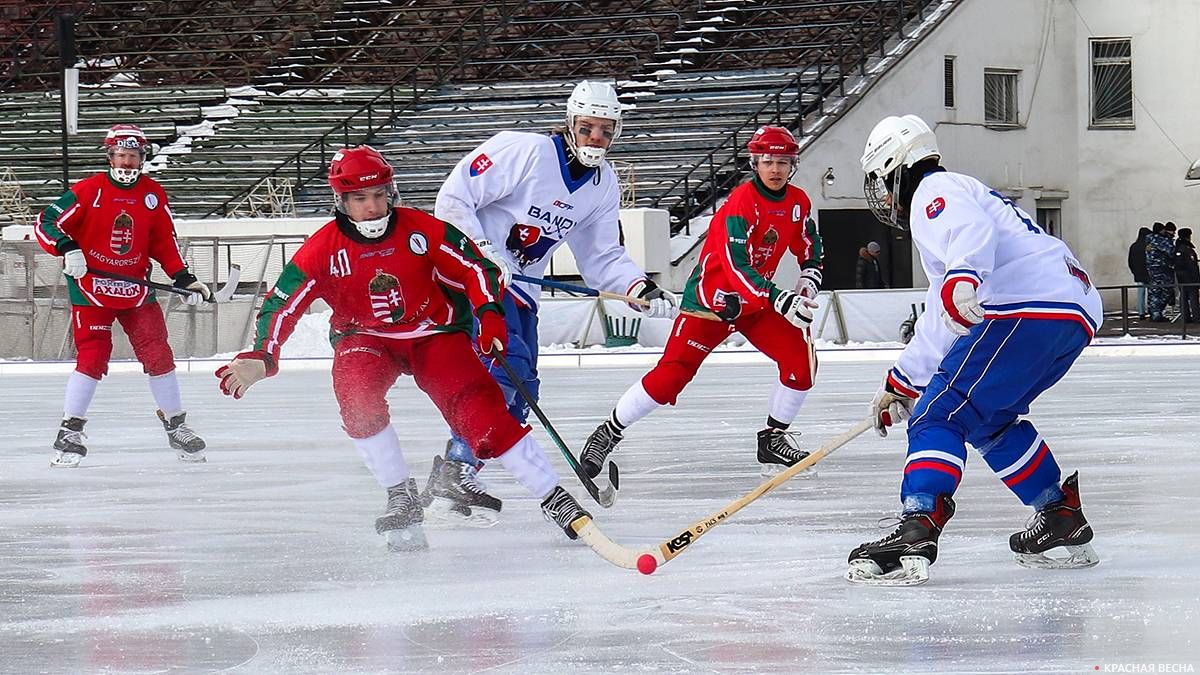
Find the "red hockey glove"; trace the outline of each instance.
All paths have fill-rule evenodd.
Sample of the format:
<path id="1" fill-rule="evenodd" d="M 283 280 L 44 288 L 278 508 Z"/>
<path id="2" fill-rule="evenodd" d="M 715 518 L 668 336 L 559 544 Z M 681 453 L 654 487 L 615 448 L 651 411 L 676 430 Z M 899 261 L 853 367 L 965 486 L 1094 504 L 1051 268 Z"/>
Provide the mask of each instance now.
<path id="1" fill-rule="evenodd" d="M 220 388 L 225 395 L 230 395 L 239 400 L 248 388 L 258 381 L 266 377 L 275 375 L 278 371 L 277 363 L 268 353 L 257 350 L 240 353 L 229 363 L 217 369 L 215 374 L 220 380 Z"/>
<path id="2" fill-rule="evenodd" d="M 504 318 L 498 311 L 489 310 L 484 312 L 479 318 L 478 341 L 480 351 L 484 354 L 490 354 L 495 348 L 494 340 L 500 340 L 500 351 L 505 351 L 507 347 L 508 330 Z"/>

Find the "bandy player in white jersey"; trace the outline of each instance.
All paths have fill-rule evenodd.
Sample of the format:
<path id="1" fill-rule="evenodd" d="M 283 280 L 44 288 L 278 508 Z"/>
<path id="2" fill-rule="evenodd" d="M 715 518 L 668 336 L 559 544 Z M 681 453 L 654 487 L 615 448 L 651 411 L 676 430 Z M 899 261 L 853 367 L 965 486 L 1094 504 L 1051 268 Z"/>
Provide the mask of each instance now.
<path id="1" fill-rule="evenodd" d="M 909 417 L 907 455 L 900 492 L 902 509 L 900 525 L 888 537 L 861 545 L 850 554 L 847 578 L 854 582 L 894 585 L 918 584 L 928 580 L 928 566 L 936 560 L 938 537 L 956 509 L 952 496 L 960 483 L 969 442 L 1010 490 L 1035 512 L 1025 530 L 1011 535 L 1010 546 L 1021 565 L 1046 568 L 1088 567 L 1099 562 L 1089 543 L 1093 534 L 1081 510 L 1076 471 L 1061 484 L 1059 463 L 1031 422 L 1021 419 L 1035 398 L 1063 377 L 1102 323 L 1102 307 L 1099 293 L 1064 242 L 1048 234 L 1016 204 L 974 178 L 942 169 L 935 134 L 915 115 L 882 119 L 870 134 L 862 160 L 868 205 L 883 223 L 898 227 L 907 222 L 930 284 L 924 314 L 917 320 L 914 337 L 885 379 L 870 406 L 877 430 L 884 437 L 888 426 Z M 1067 550 L 1066 557 L 1043 555 L 1060 547 Z"/>
<path id="2" fill-rule="evenodd" d="M 631 259 L 619 239 L 619 185 L 614 171 L 605 158 L 610 145 L 620 136 L 622 111 L 615 89 L 607 83 L 584 81 L 575 86 L 566 106 L 566 127 L 547 134 L 506 131 L 497 134 L 464 156 L 451 172 L 436 198 L 435 216 L 460 228 L 502 271 L 508 291 L 503 301 L 508 332 L 507 360 L 535 399 L 539 390 L 537 316 L 540 286 L 510 280 L 513 272 L 541 279 L 554 251 L 565 242 L 570 247 L 583 278 L 590 287 L 647 299 L 651 306 L 642 309 L 648 317 L 673 318 L 679 309 L 676 296 L 656 286 Z M 437 457 L 423 498 L 431 514 L 482 526 L 494 524 L 502 502 L 489 494 L 475 476 L 481 465 L 470 447 L 456 436 L 447 445 L 446 462 Z M 506 396 L 511 414 L 523 424 L 529 409 L 497 363 L 488 364 Z"/>

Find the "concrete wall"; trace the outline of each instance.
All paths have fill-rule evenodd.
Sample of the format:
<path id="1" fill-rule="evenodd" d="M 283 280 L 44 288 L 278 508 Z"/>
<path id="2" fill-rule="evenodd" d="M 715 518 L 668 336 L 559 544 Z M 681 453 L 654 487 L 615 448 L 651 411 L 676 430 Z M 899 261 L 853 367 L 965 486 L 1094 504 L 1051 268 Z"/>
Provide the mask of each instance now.
<path id="1" fill-rule="evenodd" d="M 1062 198 L 1062 234 L 1099 284 L 1133 283 L 1124 264 L 1127 248 L 1139 226 L 1157 220 L 1172 220 L 1182 226 L 1200 226 L 1200 188 L 1186 186 L 1183 176 L 1191 161 L 1200 155 L 1200 130 L 1195 111 L 1200 109 L 1200 85 L 1190 57 L 1200 30 L 1200 3 L 1190 0 L 965 0 L 932 34 L 885 76 L 832 129 L 805 149 L 795 183 L 809 191 L 816 212 L 823 208 L 864 208 L 860 159 L 867 134 L 879 118 L 913 112 L 935 126 L 946 167 L 973 175 L 1010 195 L 1030 213 L 1036 213 L 1039 199 Z M 1090 85 L 1089 37 L 1127 37 L 1132 39 L 1135 129 L 1090 129 Z M 983 127 L 983 72 L 985 68 L 1019 69 L 1018 129 L 1000 130 Z M 956 107 L 943 106 L 943 59 L 950 54 L 956 58 Z M 838 177 L 832 187 L 820 182 L 828 166 Z M 915 285 L 925 283 L 914 260 Z"/>

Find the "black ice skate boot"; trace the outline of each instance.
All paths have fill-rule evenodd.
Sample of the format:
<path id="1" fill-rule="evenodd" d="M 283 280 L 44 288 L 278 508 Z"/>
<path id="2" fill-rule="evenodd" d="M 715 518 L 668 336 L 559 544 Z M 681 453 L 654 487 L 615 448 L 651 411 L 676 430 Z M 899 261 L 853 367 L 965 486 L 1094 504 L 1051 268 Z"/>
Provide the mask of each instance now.
<path id="1" fill-rule="evenodd" d="M 177 457 L 180 461 L 197 463 L 206 462 L 204 451 L 206 447 L 205 441 L 186 425 L 186 412 L 181 412 L 168 419 L 162 411 L 158 409 L 157 414 L 163 425 L 170 443 L 170 447 L 178 451 Z"/>
<path id="2" fill-rule="evenodd" d="M 590 513 L 581 507 L 574 497 L 560 486 L 556 486 L 540 505 L 546 518 L 562 528 L 568 538 L 573 540 L 577 539 L 577 534 L 570 524 L 583 517 L 591 517 Z"/>
<path id="3" fill-rule="evenodd" d="M 893 533 L 879 540 L 862 544 L 851 552 L 848 559 L 849 568 L 846 574 L 847 580 L 856 583 L 896 586 L 923 584 L 928 580 L 928 567 L 937 560 L 938 537 L 955 511 L 954 500 L 944 493 L 937 498 L 935 512 L 916 512 L 903 515 L 900 523 Z"/>
<path id="4" fill-rule="evenodd" d="M 426 488 L 420 499 L 432 518 L 482 528 L 496 525 L 502 506 L 501 500 L 487 493 L 486 488 L 477 477 L 476 465 L 454 460 L 444 460 L 439 456 L 435 456 Z"/>
<path id="5" fill-rule="evenodd" d="M 1070 569 L 1090 567 L 1099 563 L 1099 557 L 1089 543 L 1093 537 L 1093 532 L 1082 511 L 1078 487 L 1078 471 L 1064 481 L 1061 488 L 1064 496 L 1062 500 L 1048 504 L 1034 514 L 1024 531 L 1015 533 L 1010 538 L 1010 548 L 1015 554 L 1017 563 L 1026 567 L 1048 569 Z M 1044 555 L 1048 550 L 1064 547 L 1068 554 L 1065 558 L 1057 558 Z"/>
<path id="6" fill-rule="evenodd" d="M 409 478 L 407 482 L 390 487 L 387 491 L 388 497 L 385 513 L 377 518 L 375 524 L 377 533 L 383 535 L 389 550 L 396 552 L 408 552 L 428 549 L 428 544 L 421 524 L 424 519 L 422 508 L 420 504 L 415 479 Z"/>
<path id="7" fill-rule="evenodd" d="M 609 455 L 623 439 L 621 431 L 610 421 L 606 421 L 595 429 L 586 441 L 579 457 L 581 467 L 588 476 L 594 479 L 600 474 L 605 461 Z"/>
<path id="8" fill-rule="evenodd" d="M 87 453 L 87 447 L 82 443 L 86 435 L 82 430 L 87 419 L 76 417 L 71 417 L 62 420 L 53 448 L 57 451 L 55 456 L 50 463 L 51 468 L 74 468 L 78 466 L 81 460 Z"/>
<path id="9" fill-rule="evenodd" d="M 780 473 L 783 468 L 791 466 L 808 457 L 810 453 L 799 449 L 793 439 L 800 434 L 771 427 L 767 427 L 757 433 L 757 459 L 761 466 L 761 474 L 766 477 Z M 810 468 L 800 472 L 797 477 L 812 477 L 816 475 L 814 470 Z"/>

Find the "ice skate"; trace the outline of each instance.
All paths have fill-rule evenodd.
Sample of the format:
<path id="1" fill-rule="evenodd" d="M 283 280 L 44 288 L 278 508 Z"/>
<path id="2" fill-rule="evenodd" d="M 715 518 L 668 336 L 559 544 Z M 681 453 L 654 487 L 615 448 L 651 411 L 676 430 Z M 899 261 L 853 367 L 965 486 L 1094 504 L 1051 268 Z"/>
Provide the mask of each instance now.
<path id="1" fill-rule="evenodd" d="M 852 551 L 848 558 L 849 568 L 845 576 L 848 581 L 855 583 L 890 586 L 905 586 L 922 584 L 928 581 L 928 567 L 937 560 L 938 539 L 947 522 L 954 515 L 955 505 L 950 495 L 940 495 L 934 512 L 916 512 L 903 515 L 901 521 L 893 533 L 877 541 L 865 543 Z"/>
<path id="2" fill-rule="evenodd" d="M 158 409 L 157 414 L 163 425 L 170 443 L 170 447 L 178 451 L 177 457 L 181 461 L 195 463 L 206 462 L 205 452 L 206 442 L 186 425 L 186 412 L 181 412 L 168 419 L 162 411 Z"/>
<path id="3" fill-rule="evenodd" d="M 1074 569 L 1091 567 L 1099 563 L 1100 559 L 1090 544 L 1093 537 L 1093 532 L 1082 512 L 1078 488 L 1078 471 L 1067 478 L 1062 485 L 1063 499 L 1046 505 L 1034 514 L 1024 531 L 1015 533 L 1010 538 L 1010 548 L 1014 552 L 1017 563 L 1024 567 L 1044 569 Z M 1062 557 L 1051 557 L 1044 553 L 1062 547 L 1068 555 Z"/>
<path id="4" fill-rule="evenodd" d="M 760 472 L 762 476 L 767 477 L 780 473 L 784 468 L 789 467 L 808 457 L 810 453 L 799 449 L 794 440 L 798 433 L 769 427 L 758 432 L 757 439 L 757 458 L 760 465 Z M 807 478 L 816 477 L 815 469 L 810 468 L 799 473 L 796 477 Z"/>
<path id="5" fill-rule="evenodd" d="M 429 549 L 422 525 L 424 519 L 415 480 L 410 477 L 405 483 L 387 488 L 388 499 L 385 513 L 377 518 L 375 524 L 377 533 L 383 535 L 389 550 L 395 552 L 409 552 Z"/>
<path id="6" fill-rule="evenodd" d="M 590 513 L 582 508 L 572 495 L 560 486 L 556 486 L 552 492 L 545 499 L 541 505 L 544 516 L 562 529 L 569 539 L 577 539 L 577 534 L 571 525 L 580 518 L 586 517 L 590 519 Z"/>
<path id="7" fill-rule="evenodd" d="M 622 433 L 607 421 L 597 427 L 587 439 L 583 448 L 580 453 L 580 464 L 586 474 L 593 479 L 599 475 L 608 456 L 623 438 Z"/>
<path id="8" fill-rule="evenodd" d="M 76 417 L 71 417 L 62 420 L 53 448 L 57 451 L 55 456 L 50 462 L 51 468 L 76 468 L 87 453 L 87 447 L 82 443 L 86 435 L 82 430 L 87 419 Z"/>
<path id="9" fill-rule="evenodd" d="M 443 521 L 460 523 L 470 527 L 486 528 L 496 524 L 502 507 L 502 501 L 487 493 L 486 488 L 477 477 L 477 469 L 475 465 L 453 460 L 444 460 L 439 456 L 435 456 L 426 489 L 421 496 L 421 502 L 431 517 Z"/>

